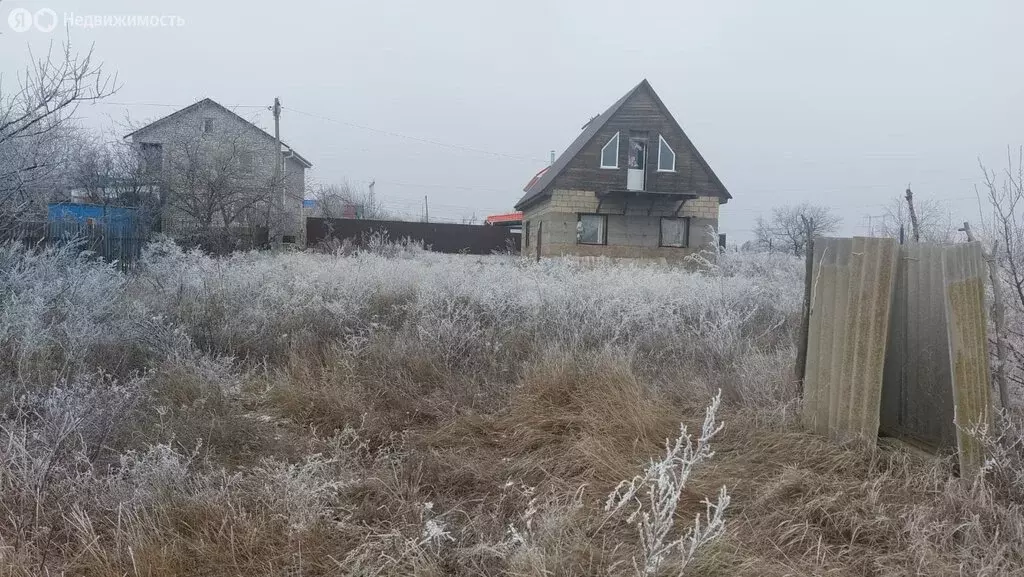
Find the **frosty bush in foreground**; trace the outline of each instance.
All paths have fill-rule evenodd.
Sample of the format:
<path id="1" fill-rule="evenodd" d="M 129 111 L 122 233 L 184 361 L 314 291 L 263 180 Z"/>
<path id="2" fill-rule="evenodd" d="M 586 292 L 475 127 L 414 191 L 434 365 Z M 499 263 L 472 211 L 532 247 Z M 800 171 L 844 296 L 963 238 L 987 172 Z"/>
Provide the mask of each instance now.
<path id="1" fill-rule="evenodd" d="M 681 424 L 679 437 L 673 442 L 666 440 L 665 456 L 659 461 L 652 460 L 644 473 L 621 483 L 613 490 L 606 501 L 605 510 L 613 515 L 636 502 L 636 509 L 628 516 L 628 522 L 637 524 L 642 555 L 642 563 L 633 560 L 637 575 L 648 577 L 657 575 L 661 567 L 674 552 L 678 555 L 678 566 L 680 573 L 692 559 L 699 548 L 720 536 L 724 530 L 724 512 L 730 500 L 725 487 L 721 488 L 715 503 L 705 500 L 706 510 L 703 525 L 701 515 L 696 516 L 693 527 L 678 538 L 671 540 L 675 517 L 684 488 L 694 468 L 714 455 L 709 442 L 725 425 L 715 420 L 722 396 L 718 393 L 707 408 L 700 435 L 694 443 L 685 426 Z"/>

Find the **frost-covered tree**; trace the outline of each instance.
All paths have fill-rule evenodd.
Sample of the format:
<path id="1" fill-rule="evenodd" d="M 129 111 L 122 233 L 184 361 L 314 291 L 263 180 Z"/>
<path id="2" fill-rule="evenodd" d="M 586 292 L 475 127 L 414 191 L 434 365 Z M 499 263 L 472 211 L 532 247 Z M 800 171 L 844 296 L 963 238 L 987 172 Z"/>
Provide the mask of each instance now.
<path id="1" fill-rule="evenodd" d="M 957 234 L 957 228 L 948 210 L 944 210 L 941 204 L 933 199 L 914 197 L 914 207 L 921 242 L 947 243 L 952 242 Z M 879 232 L 883 237 L 899 238 L 902 230 L 905 238 L 912 238 L 912 226 L 910 214 L 906 199 L 902 195 L 893 199 L 886 205 L 885 212 Z"/>
<path id="2" fill-rule="evenodd" d="M 385 210 L 380 202 L 367 191 L 359 190 L 347 181 L 339 183 L 317 186 L 314 192 L 314 197 L 317 202 L 318 215 L 327 218 L 343 218 L 353 210 L 359 218 L 385 220 L 390 217 L 389 213 Z"/>
<path id="3" fill-rule="evenodd" d="M 84 56 L 74 53 L 69 42 L 65 42 L 61 50 L 55 50 L 52 43 L 45 56 L 37 58 L 29 51 L 30 62 L 12 85 L 0 78 L 0 210 L 7 221 L 17 219 L 24 214 L 40 210 L 49 199 L 47 195 L 58 187 L 69 162 L 70 153 L 73 149 L 75 130 L 72 124 L 80 104 L 101 99 L 117 91 L 116 77 L 107 74 L 95 60 L 91 48 Z"/>
<path id="4" fill-rule="evenodd" d="M 139 149 L 151 180 L 159 184 L 159 207 L 163 230 L 180 237 L 187 237 L 214 250 L 229 249 L 242 230 L 254 234 L 260 229 L 269 230 L 279 226 L 286 217 L 281 207 L 285 176 L 276 174 L 269 165 L 272 161 L 263 151 L 263 137 L 253 128 L 242 123 L 225 123 L 215 131 L 207 130 L 202 123 L 182 123 L 173 124 L 163 137 L 162 150 L 164 154 L 158 163 L 150 163 L 145 149 Z"/>
<path id="5" fill-rule="evenodd" d="M 830 208 L 805 202 L 798 205 L 790 205 L 774 208 L 770 220 L 759 216 L 755 228 L 757 243 L 764 249 L 784 251 L 797 256 L 803 255 L 808 239 L 816 236 L 832 234 L 838 230 L 842 220 L 839 216 L 834 214 Z"/>

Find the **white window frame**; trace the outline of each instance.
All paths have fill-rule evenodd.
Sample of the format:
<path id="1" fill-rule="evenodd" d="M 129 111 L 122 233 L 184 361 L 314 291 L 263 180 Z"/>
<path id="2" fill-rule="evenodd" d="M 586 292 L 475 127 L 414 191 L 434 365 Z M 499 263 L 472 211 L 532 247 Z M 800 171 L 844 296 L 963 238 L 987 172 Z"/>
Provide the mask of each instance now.
<path id="1" fill-rule="evenodd" d="M 619 150 L 620 140 L 620 135 L 617 131 L 602 148 L 600 154 L 599 164 L 601 169 L 619 169 L 618 163 L 620 148 Z M 612 143 L 613 140 L 615 143 L 615 165 L 605 165 L 604 163 L 605 151 Z"/>
<path id="2" fill-rule="evenodd" d="M 667 141 L 659 133 L 659 146 L 657 172 L 676 172 L 676 154 Z M 662 145 L 667 147 L 672 156 L 672 164 L 671 169 L 662 169 Z"/>

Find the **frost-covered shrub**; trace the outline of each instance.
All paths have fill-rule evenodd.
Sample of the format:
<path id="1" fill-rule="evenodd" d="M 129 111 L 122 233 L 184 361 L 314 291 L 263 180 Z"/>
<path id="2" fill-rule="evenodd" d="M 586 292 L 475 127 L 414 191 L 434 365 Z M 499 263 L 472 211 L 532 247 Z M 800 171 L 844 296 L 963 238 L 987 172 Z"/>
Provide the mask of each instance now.
<path id="1" fill-rule="evenodd" d="M 406 355 L 435 374 L 456 373 L 472 380 L 505 378 L 519 372 L 524 361 L 552 348 L 587 352 L 613 347 L 633 355 L 640 370 L 663 381 L 685 379 L 725 390 L 730 401 L 743 397 L 735 392 L 745 357 L 775 358 L 789 352 L 800 303 L 799 260 L 772 255 L 726 254 L 704 273 L 671 266 L 601 262 L 584 265 L 568 259 L 550 259 L 537 263 L 502 254 L 484 257 L 403 250 L 391 257 L 367 249 L 348 256 L 308 253 L 240 253 L 216 259 L 164 240 L 149 244 L 137 271 L 126 275 L 100 263 L 81 260 L 65 250 L 34 253 L 13 245 L 0 250 L 0 339 L 7 373 L 20 381 L 45 382 L 101 370 L 123 379 L 159 366 L 169 357 L 187 363 L 202 356 L 235 358 L 237 363 L 283 363 L 296 354 L 315 355 L 338 346 L 351 349 L 375 342 Z"/>
<path id="2" fill-rule="evenodd" d="M 557 344 L 572 348 L 595 349 L 610 345 L 631 349 L 654 364 L 698 360 L 713 368 L 752 345 L 768 347 L 785 344 L 799 306 L 799 285 L 774 275 L 753 276 L 696 274 L 679 268 L 609 264 L 585 267 L 558 259 L 527 265 L 511 257 L 479 257 L 422 253 L 415 258 L 391 259 L 363 253 L 348 257 L 312 254 L 282 255 L 245 254 L 218 260 L 201 257 L 152 257 L 145 271 L 154 290 L 142 296 L 148 307 L 161 310 L 206 351 L 252 358 L 282 358 L 293 346 L 313 348 L 356 334 L 390 333 L 416 343 L 437 354 L 439 363 L 452 368 L 509 365 L 503 354 L 519 356 Z"/>
<path id="3" fill-rule="evenodd" d="M 724 512 L 730 501 L 726 488 L 722 487 L 715 502 L 705 500 L 706 514 L 695 518 L 692 528 L 678 536 L 674 528 L 678 508 L 689 478 L 697 466 L 714 456 L 709 442 L 725 426 L 716 419 L 721 397 L 719 392 L 707 408 L 699 437 L 695 441 L 682 424 L 679 436 L 673 441 L 665 440 L 665 456 L 659 460 L 652 459 L 643 473 L 620 483 L 607 498 L 605 510 L 613 515 L 628 509 L 633 509 L 626 521 L 637 526 L 641 555 L 633 559 L 635 572 L 638 577 L 652 577 L 659 574 L 664 565 L 673 561 L 679 574 L 694 557 L 698 549 L 721 536 L 724 531 Z"/>
<path id="4" fill-rule="evenodd" d="M 124 379 L 169 355 L 192 355 L 195 351 L 187 335 L 144 306 L 137 294 L 147 288 L 138 286 L 140 279 L 127 276 L 104 263 L 82 258 L 66 247 L 34 252 L 16 244 L 0 245 L 0 371 L 20 387 L 75 379 L 97 372 L 109 373 Z"/>

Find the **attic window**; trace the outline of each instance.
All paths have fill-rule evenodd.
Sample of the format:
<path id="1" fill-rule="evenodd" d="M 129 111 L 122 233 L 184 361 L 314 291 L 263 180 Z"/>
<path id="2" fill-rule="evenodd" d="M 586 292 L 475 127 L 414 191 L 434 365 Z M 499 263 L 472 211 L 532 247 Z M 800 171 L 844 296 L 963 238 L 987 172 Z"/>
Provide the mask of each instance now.
<path id="1" fill-rule="evenodd" d="M 210 118 L 205 118 L 203 121 L 203 132 L 206 133 L 212 132 L 214 127 L 214 119 Z"/>
<path id="2" fill-rule="evenodd" d="M 619 134 L 618 132 L 603 146 L 601 153 L 601 161 L 600 168 L 618 169 L 619 143 Z"/>
<path id="3" fill-rule="evenodd" d="M 674 152 L 662 136 L 659 135 L 658 171 L 663 172 L 675 172 L 675 162 L 676 158 Z"/>

